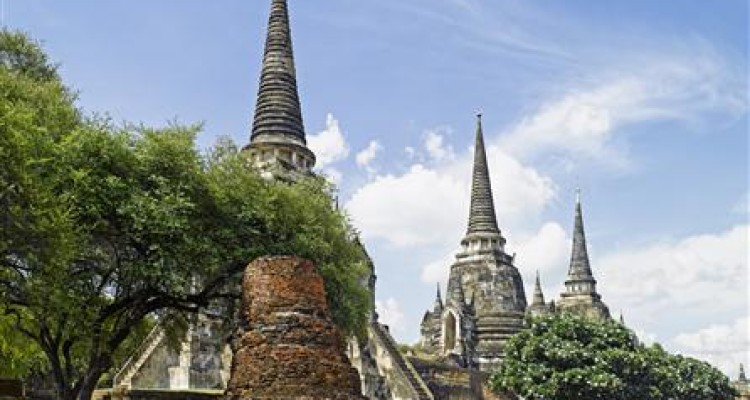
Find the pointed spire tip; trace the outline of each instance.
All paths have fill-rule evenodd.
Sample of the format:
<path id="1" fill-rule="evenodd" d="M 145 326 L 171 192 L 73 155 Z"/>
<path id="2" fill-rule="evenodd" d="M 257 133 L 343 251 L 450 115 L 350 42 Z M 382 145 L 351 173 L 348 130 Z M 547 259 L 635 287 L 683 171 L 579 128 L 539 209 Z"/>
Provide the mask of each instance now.
<path id="1" fill-rule="evenodd" d="M 286 0 L 272 0 L 267 28 L 263 59 L 255 112 L 252 124 L 251 141 L 259 136 L 289 137 L 306 145 L 306 140 L 300 102 L 297 85 L 288 7 Z"/>
<path id="2" fill-rule="evenodd" d="M 474 233 L 480 233 L 499 234 L 492 195 L 492 192 L 482 128 L 481 113 L 478 112 L 475 142 L 470 207 L 469 219 L 467 235 Z"/>

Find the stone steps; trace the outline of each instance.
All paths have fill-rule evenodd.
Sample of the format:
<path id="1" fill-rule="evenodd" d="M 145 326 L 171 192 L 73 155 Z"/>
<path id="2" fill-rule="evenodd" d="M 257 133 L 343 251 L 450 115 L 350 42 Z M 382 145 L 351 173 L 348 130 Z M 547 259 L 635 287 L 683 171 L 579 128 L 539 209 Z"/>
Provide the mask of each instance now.
<path id="1" fill-rule="evenodd" d="M 124 385 L 129 387 L 133 377 L 148 359 L 152 352 L 158 347 L 165 335 L 164 331 L 161 324 L 157 323 L 147 336 L 139 347 L 125 363 L 122 368 L 118 371 L 113 380 L 113 387 Z"/>
<path id="2" fill-rule="evenodd" d="M 406 377 L 417 396 L 414 400 L 434 400 L 434 398 L 426 385 L 414 368 L 406 360 L 396 347 L 395 341 L 382 325 L 376 322 L 373 325 L 373 330 L 384 345 L 386 349 L 390 354 L 392 359 L 396 361 L 396 363 L 402 374 Z"/>

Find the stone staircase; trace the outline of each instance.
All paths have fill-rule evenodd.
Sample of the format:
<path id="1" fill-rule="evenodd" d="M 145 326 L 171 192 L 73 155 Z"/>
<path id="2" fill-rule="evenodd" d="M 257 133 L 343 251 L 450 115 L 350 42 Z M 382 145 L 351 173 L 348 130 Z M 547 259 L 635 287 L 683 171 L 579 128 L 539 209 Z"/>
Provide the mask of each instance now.
<path id="1" fill-rule="evenodd" d="M 156 324 L 146 337 L 143 342 L 135 352 L 128 359 L 114 377 L 113 382 L 113 387 L 123 386 L 130 387 L 133 376 L 137 373 L 149 357 L 162 341 L 165 335 L 164 331 L 161 324 Z"/>
<path id="2" fill-rule="evenodd" d="M 397 349 L 395 341 L 385 327 L 375 321 L 371 325 L 371 330 L 378 341 L 388 353 L 390 357 L 395 363 L 398 372 L 406 378 L 413 393 L 413 400 L 435 400 L 433 395 L 416 370 Z"/>

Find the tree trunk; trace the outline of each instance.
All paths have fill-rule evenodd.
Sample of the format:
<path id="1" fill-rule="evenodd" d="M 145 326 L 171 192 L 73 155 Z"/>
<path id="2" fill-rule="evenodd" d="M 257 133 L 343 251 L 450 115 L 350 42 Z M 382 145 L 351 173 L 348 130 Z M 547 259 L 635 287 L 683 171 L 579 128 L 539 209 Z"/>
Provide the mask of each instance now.
<path id="1" fill-rule="evenodd" d="M 60 397 L 64 400 L 77 400 L 78 394 L 75 389 L 71 388 L 67 388 Z"/>
<path id="2" fill-rule="evenodd" d="M 79 387 L 77 400 L 90 400 L 97 385 L 104 371 L 108 368 L 101 365 L 108 365 L 111 363 L 104 361 L 97 361 L 95 366 L 90 366 L 84 377 L 80 382 L 78 386 Z"/>
<path id="3" fill-rule="evenodd" d="M 64 371 L 59 359 L 53 349 L 45 346 L 44 350 L 50 363 L 55 382 L 56 395 L 59 399 L 68 400 L 76 400 L 75 393 L 69 385 L 65 378 Z"/>
<path id="4" fill-rule="evenodd" d="M 91 385 L 87 385 L 87 384 L 82 385 L 81 389 L 79 393 L 78 400 L 89 400 L 93 397 L 93 392 L 95 389 L 96 384 Z"/>

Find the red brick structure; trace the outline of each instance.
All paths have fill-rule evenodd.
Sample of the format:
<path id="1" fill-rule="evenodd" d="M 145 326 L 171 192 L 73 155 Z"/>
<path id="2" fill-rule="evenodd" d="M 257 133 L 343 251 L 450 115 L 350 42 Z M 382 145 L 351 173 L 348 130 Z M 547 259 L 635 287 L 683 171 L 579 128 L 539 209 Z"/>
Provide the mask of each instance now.
<path id="1" fill-rule="evenodd" d="M 359 376 L 346 357 L 343 337 L 338 328 L 332 322 L 326 298 L 323 280 L 312 262 L 295 257 L 271 257 L 257 259 L 247 267 L 242 283 L 243 317 L 244 332 L 238 340 L 232 361 L 231 376 L 225 394 L 225 400 L 254 399 L 332 399 L 361 399 Z"/>

